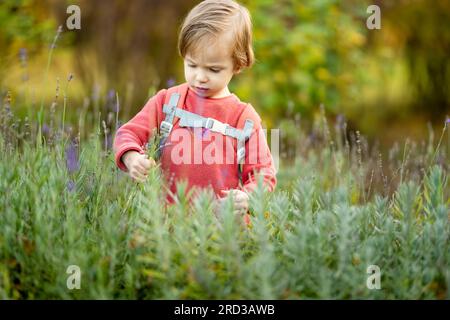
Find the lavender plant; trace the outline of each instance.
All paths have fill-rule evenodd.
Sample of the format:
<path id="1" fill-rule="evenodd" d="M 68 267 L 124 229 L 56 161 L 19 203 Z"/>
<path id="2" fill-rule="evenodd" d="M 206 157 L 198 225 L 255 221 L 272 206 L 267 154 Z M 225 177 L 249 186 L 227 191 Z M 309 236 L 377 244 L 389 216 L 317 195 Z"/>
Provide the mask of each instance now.
<path id="1" fill-rule="evenodd" d="M 95 298 L 149 298 L 238 299 L 369 298 L 448 299 L 449 227 L 449 189 L 447 168 L 436 163 L 426 169 L 422 179 L 416 181 L 411 173 L 406 174 L 392 195 L 374 194 L 372 199 L 361 199 L 360 173 L 351 169 L 342 150 L 335 150 L 335 157 L 342 160 L 340 177 L 327 176 L 336 163 L 317 160 L 332 156 L 329 149 L 320 148 L 312 150 L 309 157 L 299 157 L 294 167 L 280 169 L 282 174 L 296 172 L 297 177 L 284 182 L 274 194 L 268 194 L 260 187 L 251 198 L 252 219 L 249 226 L 236 221 L 229 203 L 218 216 L 213 213 L 212 193 L 206 190 L 190 202 L 185 183 L 178 186 L 178 202 L 172 207 L 163 206 L 165 194 L 159 169 L 153 168 L 145 185 L 138 186 L 116 169 L 111 152 L 102 157 L 103 140 L 94 134 L 80 146 L 63 140 L 37 148 L 33 141 L 24 142 L 20 149 L 1 153 L 0 208 L 2 215 L 0 222 L 0 297 L 7 299 L 63 298 L 68 299 Z M 378 265 L 382 271 L 381 290 L 369 290 L 366 285 L 368 265 Z M 74 264 L 82 269 L 81 290 L 68 290 L 66 267 Z M 8 144 L 2 131 L 0 146 L 3 150 Z M 368 173 L 368 168 L 361 161 L 362 171 Z M 411 159 L 422 156 L 411 154 Z"/>

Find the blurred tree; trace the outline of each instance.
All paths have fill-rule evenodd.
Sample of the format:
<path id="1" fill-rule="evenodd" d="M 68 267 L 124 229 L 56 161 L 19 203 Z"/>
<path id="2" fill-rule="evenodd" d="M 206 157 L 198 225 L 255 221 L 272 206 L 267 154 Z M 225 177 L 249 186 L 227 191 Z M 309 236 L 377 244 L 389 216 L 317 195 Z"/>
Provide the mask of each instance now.
<path id="1" fill-rule="evenodd" d="M 182 62 L 177 53 L 177 32 L 182 18 L 193 5 L 195 1 L 157 0 L 125 0 L 95 1 L 81 0 L 77 2 L 81 10 L 81 30 L 73 31 L 75 56 L 81 77 L 89 92 L 94 87 L 101 86 L 104 92 L 114 89 L 123 94 L 128 95 L 127 103 L 135 110 L 142 107 L 151 87 L 165 87 L 168 79 L 181 75 L 179 68 Z M 63 21 L 67 18 L 65 8 L 71 1 L 62 2 L 53 0 L 55 11 L 58 15 L 58 20 Z"/>
<path id="2" fill-rule="evenodd" d="M 431 2 L 423 0 L 412 0 L 394 1 L 382 2 L 382 9 L 385 14 L 386 28 L 391 37 L 395 37 L 395 42 L 389 45 L 397 45 L 399 52 L 403 54 L 408 66 L 410 83 L 415 93 L 414 101 L 411 110 L 422 114 L 435 121 L 443 121 L 446 112 L 450 112 L 450 92 L 449 88 L 450 80 L 450 23 L 450 2 L 446 0 L 438 0 Z M 385 45 L 385 37 L 380 37 L 378 45 Z"/>
<path id="3" fill-rule="evenodd" d="M 281 118 L 298 111 L 309 117 L 322 102 L 328 110 L 338 110 L 339 102 L 354 98 L 360 85 L 357 70 L 363 57 L 362 47 L 365 42 L 365 23 L 358 15 L 365 17 L 366 6 L 359 4 L 354 11 L 345 11 L 343 2 L 335 0 L 307 1 L 285 0 L 275 2 L 270 0 L 243 0 L 251 12 L 254 25 L 254 43 L 257 61 L 253 69 L 246 71 L 236 83 L 236 88 L 240 95 L 256 104 L 273 118 Z"/>
<path id="4" fill-rule="evenodd" d="M 41 48 L 44 43 L 50 43 L 48 41 L 56 29 L 54 21 L 48 19 L 44 6 L 39 5 L 38 1 L 28 0 L 2 0 L 0 3 L 0 86 L 8 67 L 15 63 L 19 62 L 19 59 L 25 59 L 28 52 L 33 52 Z"/>
<path id="5" fill-rule="evenodd" d="M 231 88 L 242 100 L 251 102 L 263 114 L 268 126 L 277 125 L 281 119 L 293 119 L 299 112 L 304 118 L 312 118 L 323 102 L 328 115 L 343 112 L 358 126 L 373 127 L 375 134 L 381 124 L 406 110 L 439 120 L 450 110 L 450 67 L 448 55 L 450 43 L 450 27 L 447 23 L 450 13 L 450 2 L 442 0 L 427 2 L 423 0 L 375 1 L 339 0 L 240 0 L 252 14 L 254 26 L 254 45 L 257 61 L 254 67 L 233 80 Z M 69 65 L 72 70 L 72 58 L 76 61 L 75 77 L 85 88 L 84 93 L 96 96 L 109 92 L 108 101 L 115 98 L 112 88 L 119 92 L 121 107 L 127 117 L 140 108 L 148 97 L 149 92 L 184 80 L 182 62 L 177 52 L 177 36 L 182 19 L 199 0 L 121 0 L 99 1 L 79 0 L 75 3 L 81 7 L 81 30 L 65 30 L 58 44 L 65 49 L 64 56 L 54 55 L 53 69 Z M 19 52 L 36 51 L 40 48 L 47 49 L 54 36 L 57 25 L 64 25 L 68 16 L 66 9 L 73 1 L 47 0 L 1 0 L 0 5 L 0 83 L 9 66 L 19 62 Z M 375 3 L 382 8 L 382 30 L 370 31 L 366 29 L 367 5 Z M 409 81 L 404 83 L 404 71 L 398 72 L 397 65 L 408 66 Z M 402 109 L 396 103 L 402 99 L 406 102 Z M 414 99 L 406 99 L 407 93 L 413 91 Z M 394 90 L 397 100 L 387 98 Z M 80 92 L 76 98 L 79 102 L 83 97 Z M 295 130 L 284 130 L 295 135 Z M 403 81 L 388 81 L 399 78 Z"/>

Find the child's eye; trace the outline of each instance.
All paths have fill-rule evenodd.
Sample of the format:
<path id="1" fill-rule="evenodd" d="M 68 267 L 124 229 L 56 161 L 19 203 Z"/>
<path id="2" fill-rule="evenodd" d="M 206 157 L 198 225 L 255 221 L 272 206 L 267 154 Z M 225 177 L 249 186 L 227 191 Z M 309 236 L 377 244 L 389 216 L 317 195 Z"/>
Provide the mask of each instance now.
<path id="1" fill-rule="evenodd" d="M 196 66 L 191 64 L 187 65 L 192 68 L 195 68 Z"/>
<path id="2" fill-rule="evenodd" d="M 217 73 L 221 71 L 220 69 L 210 69 L 212 72 Z"/>

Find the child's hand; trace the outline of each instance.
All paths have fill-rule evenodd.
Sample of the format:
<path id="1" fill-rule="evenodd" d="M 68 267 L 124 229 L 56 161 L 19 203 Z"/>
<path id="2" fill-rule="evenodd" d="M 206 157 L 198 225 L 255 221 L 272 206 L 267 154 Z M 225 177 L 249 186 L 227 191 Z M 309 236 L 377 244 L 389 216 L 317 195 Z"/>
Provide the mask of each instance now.
<path id="1" fill-rule="evenodd" d="M 154 166 L 156 166 L 156 162 L 153 158 L 149 158 L 147 154 L 141 154 L 136 151 L 129 151 L 124 154 L 122 158 L 124 163 L 128 170 L 130 177 L 134 180 L 138 182 L 143 182 L 146 180 L 149 170 Z"/>
<path id="2" fill-rule="evenodd" d="M 217 200 L 220 207 L 226 201 L 227 197 L 231 197 L 233 198 L 234 208 L 234 213 L 237 214 L 243 215 L 248 212 L 249 206 L 249 197 L 247 193 L 243 191 L 236 189 L 232 189 L 228 190 L 221 190 L 222 195 L 226 196 Z"/>

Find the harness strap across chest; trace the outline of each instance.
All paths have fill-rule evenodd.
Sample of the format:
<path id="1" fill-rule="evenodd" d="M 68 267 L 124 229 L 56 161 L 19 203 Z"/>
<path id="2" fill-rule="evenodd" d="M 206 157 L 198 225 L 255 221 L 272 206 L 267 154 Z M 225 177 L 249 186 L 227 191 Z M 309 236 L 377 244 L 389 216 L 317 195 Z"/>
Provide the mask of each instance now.
<path id="1" fill-rule="evenodd" d="M 180 93 L 171 93 L 168 104 L 163 104 L 163 113 L 165 114 L 165 118 L 160 125 L 160 132 L 161 138 L 157 156 L 159 158 L 167 140 L 173 128 L 174 117 L 178 117 L 180 119 L 179 126 L 182 127 L 206 128 L 212 131 L 237 139 L 237 156 L 239 179 L 242 180 L 242 168 L 245 157 L 245 142 L 250 138 L 253 127 L 253 121 L 250 119 L 245 119 L 244 129 L 238 129 L 213 118 L 205 117 L 199 115 L 182 109 L 177 107 L 180 97 Z"/>

